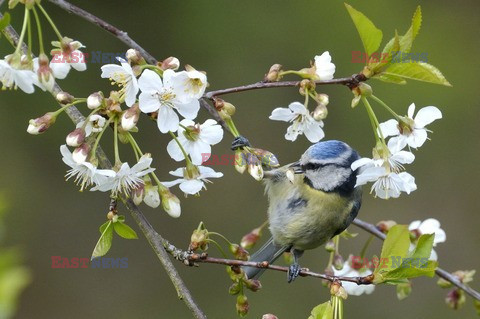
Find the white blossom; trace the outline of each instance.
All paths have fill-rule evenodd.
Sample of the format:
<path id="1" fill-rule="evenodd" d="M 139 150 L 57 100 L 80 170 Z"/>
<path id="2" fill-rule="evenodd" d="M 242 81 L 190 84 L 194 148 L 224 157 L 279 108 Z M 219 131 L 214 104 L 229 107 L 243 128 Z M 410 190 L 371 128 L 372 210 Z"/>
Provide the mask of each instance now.
<path id="1" fill-rule="evenodd" d="M 58 51 L 52 51 L 53 58 L 50 63 L 50 67 L 55 77 L 59 79 L 65 79 L 72 67 L 73 68 L 78 71 L 85 71 L 87 68 L 85 61 L 85 54 L 78 49 L 85 47 L 78 41 L 73 41 L 70 39 L 64 38 L 63 46 L 69 47 L 65 52 L 62 48 L 61 49 L 62 45 L 57 41 L 51 42 L 55 46 L 59 47 Z"/>
<path id="2" fill-rule="evenodd" d="M 4 60 L 0 60 L 0 81 L 2 84 L 3 88 L 16 89 L 17 87 L 26 93 L 30 94 L 34 92 L 34 79 L 36 78 L 36 74 L 31 70 L 21 69 L 13 66 L 7 61 L 8 55 Z"/>
<path id="3" fill-rule="evenodd" d="M 325 51 L 322 55 L 318 55 L 314 57 L 315 62 L 314 64 L 316 76 L 317 76 L 319 80 L 332 80 L 336 69 L 335 64 L 331 63 L 331 57 L 328 51 Z"/>
<path id="4" fill-rule="evenodd" d="M 126 105 L 131 106 L 135 103 L 137 94 L 139 90 L 138 82 L 129 63 L 128 63 L 123 59 L 117 56 L 117 60 L 121 63 L 121 66 L 114 64 L 108 64 L 101 67 L 102 72 L 101 77 L 104 78 L 108 78 L 114 82 L 121 86 L 121 94 L 124 96 Z"/>
<path id="5" fill-rule="evenodd" d="M 417 189 L 414 177 L 410 174 L 406 172 L 400 172 L 404 169 L 403 164 L 410 164 L 414 161 L 415 157 L 411 152 L 401 151 L 389 148 L 383 151 L 388 153 L 386 157 L 362 158 L 352 163 L 351 168 L 354 171 L 359 169 L 359 173 L 357 179 L 355 187 L 365 184 L 369 182 L 373 182 L 371 192 L 375 191 L 375 195 L 383 199 L 394 198 L 398 198 L 403 191 L 408 194 Z"/>
<path id="6" fill-rule="evenodd" d="M 421 147 L 427 139 L 427 130 L 425 126 L 442 117 L 441 111 L 436 106 L 429 106 L 421 108 L 414 118 L 415 104 L 413 103 L 409 106 L 407 117 L 403 117 L 400 123 L 396 120 L 392 119 L 380 124 L 380 129 L 385 137 L 393 136 L 389 141 L 389 146 L 399 149 L 403 149 L 407 144 L 409 147 L 416 148 Z"/>
<path id="7" fill-rule="evenodd" d="M 429 218 L 422 222 L 419 220 L 413 221 L 409 226 L 409 230 L 414 232 L 418 232 L 419 235 L 428 234 L 435 234 L 433 245 L 436 246 L 436 244 L 441 243 L 446 241 L 446 234 L 444 230 L 440 226 L 440 222 L 433 218 Z"/>
<path id="8" fill-rule="evenodd" d="M 158 74 L 150 70 L 145 70 L 139 78 L 139 85 L 141 92 L 139 99 L 139 107 L 142 112 L 147 113 L 158 112 L 157 123 L 159 129 L 162 133 L 166 133 L 170 131 L 175 132 L 179 126 L 179 118 L 175 110 L 184 117 L 191 120 L 195 119 L 200 107 L 198 99 L 190 99 L 182 87 L 176 87 L 174 79 L 175 75 L 174 71 L 169 69 L 164 71 L 162 80 Z"/>
<path id="9" fill-rule="evenodd" d="M 91 190 L 99 190 L 103 192 L 111 191 L 115 197 L 118 193 L 122 193 L 128 196 L 132 190 L 136 188 L 139 184 L 145 184 L 141 177 L 154 171 L 154 168 L 150 168 L 152 161 L 152 159 L 149 154 L 144 154 L 134 166 L 130 168 L 128 163 L 124 162 L 117 171 L 109 170 L 109 175 L 107 180 L 103 183 L 99 184 Z"/>
<path id="10" fill-rule="evenodd" d="M 371 274 L 371 271 L 368 270 L 368 268 L 354 269 L 351 264 L 352 264 L 353 257 L 351 254 L 348 259 L 344 264 L 343 268 L 340 270 L 334 269 L 334 276 L 355 277 L 363 277 Z M 342 281 L 342 285 L 349 295 L 358 296 L 364 294 L 371 294 L 375 289 L 375 285 L 371 284 L 367 285 L 358 285 L 352 282 Z"/>
<path id="11" fill-rule="evenodd" d="M 223 173 L 215 172 L 212 168 L 201 166 L 197 166 L 198 172 L 196 172 L 190 176 L 186 168 L 179 168 L 174 171 L 169 171 L 170 174 L 179 178 L 173 181 L 161 183 L 167 187 L 171 187 L 180 184 L 179 187 L 185 194 L 189 194 L 193 195 L 198 193 L 202 188 L 206 188 L 204 184 L 205 182 L 209 182 L 208 178 L 219 178 L 223 176 Z"/>
<path id="12" fill-rule="evenodd" d="M 176 72 L 172 78 L 172 85 L 184 94 L 182 94 L 179 97 L 184 101 L 182 102 L 187 102 L 193 99 L 200 99 L 203 95 L 205 91 L 207 84 L 207 78 L 205 74 L 194 69 L 187 71 Z"/>
<path id="13" fill-rule="evenodd" d="M 113 175 L 109 170 L 103 170 L 97 169 L 94 165 L 90 163 L 85 161 L 81 163 L 77 163 L 73 158 L 71 153 L 66 145 L 61 145 L 60 150 L 62 157 L 63 162 L 71 168 L 66 175 L 66 181 L 73 177 L 76 184 L 80 186 L 82 191 L 90 186 L 94 184 L 102 184 L 106 182 L 108 176 L 113 177 L 114 173 Z"/>
<path id="14" fill-rule="evenodd" d="M 184 118 L 180 123 L 177 140 L 179 141 L 183 148 L 191 157 L 193 164 L 200 165 L 210 157 L 211 153 L 211 145 L 215 145 L 221 141 L 223 137 L 223 129 L 215 120 L 209 119 L 202 124 L 196 124 L 192 121 Z M 180 161 L 185 159 L 183 153 L 175 140 L 171 140 L 167 146 L 167 152 L 175 161 Z"/>
<path id="15" fill-rule="evenodd" d="M 305 106 L 299 102 L 293 102 L 286 108 L 278 108 L 274 109 L 269 119 L 278 121 L 293 122 L 288 128 L 285 136 L 286 140 L 295 141 L 299 135 L 304 134 L 310 142 L 315 143 L 321 140 L 325 136 L 322 129 L 323 125 L 323 121 L 316 121 L 310 114 Z"/>

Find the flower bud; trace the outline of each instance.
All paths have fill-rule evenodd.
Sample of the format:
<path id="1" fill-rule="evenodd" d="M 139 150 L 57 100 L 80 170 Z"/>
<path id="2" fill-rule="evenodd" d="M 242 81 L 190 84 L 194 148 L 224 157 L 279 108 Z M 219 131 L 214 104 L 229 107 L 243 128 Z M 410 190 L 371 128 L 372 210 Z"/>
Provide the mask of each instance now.
<path id="1" fill-rule="evenodd" d="M 242 237 L 240 244 L 242 248 L 247 249 L 248 249 L 252 248 L 261 236 L 262 234 L 262 229 L 263 228 L 259 227 L 252 230 L 252 231 Z"/>
<path id="2" fill-rule="evenodd" d="M 191 242 L 190 240 L 189 250 L 194 251 L 198 249 L 205 250 L 208 248 L 208 241 L 209 237 L 208 232 L 206 229 L 198 229 L 194 230 L 191 236 Z"/>
<path id="3" fill-rule="evenodd" d="M 247 163 L 243 152 L 239 149 L 238 148 L 235 152 L 235 165 L 234 163 L 235 168 L 239 173 L 243 174 L 247 168 Z"/>
<path id="4" fill-rule="evenodd" d="M 329 96 L 327 94 L 321 93 L 322 94 L 317 94 L 316 99 L 316 101 L 320 104 L 322 104 L 326 106 L 329 104 Z"/>
<path id="5" fill-rule="evenodd" d="M 104 96 L 102 92 L 100 91 L 98 92 L 96 92 L 89 95 L 87 99 L 87 107 L 92 110 L 93 110 L 99 107 L 103 104 L 104 98 Z"/>
<path id="6" fill-rule="evenodd" d="M 177 218 L 181 215 L 181 210 L 180 201 L 177 196 L 176 196 L 167 189 L 163 191 L 162 191 L 160 195 L 163 209 L 172 217 Z"/>
<path id="7" fill-rule="evenodd" d="M 223 110 L 230 116 L 233 116 L 235 113 L 236 109 L 234 105 L 228 102 L 224 102 L 223 106 Z"/>
<path id="8" fill-rule="evenodd" d="M 363 82 L 360 82 L 356 88 L 356 89 L 359 95 L 366 97 L 371 96 L 373 92 L 371 86 Z"/>
<path id="9" fill-rule="evenodd" d="M 241 260 L 246 261 L 249 259 L 249 253 L 243 248 L 240 245 L 236 244 L 230 244 L 229 247 L 229 249 L 233 255 L 234 255 L 237 260 Z"/>
<path id="10" fill-rule="evenodd" d="M 145 188 L 144 184 L 140 183 L 142 184 L 136 185 L 138 186 L 134 188 L 132 192 L 132 199 L 135 204 L 135 205 L 139 205 L 142 203 L 145 192 Z"/>
<path id="11" fill-rule="evenodd" d="M 109 211 L 107 214 L 107 219 L 109 220 L 113 220 L 116 215 L 113 211 Z"/>
<path id="12" fill-rule="evenodd" d="M 128 49 L 125 56 L 127 58 L 131 65 L 139 65 L 144 64 L 146 63 L 144 59 L 138 50 L 134 49 L 130 48 L 132 49 Z"/>
<path id="13" fill-rule="evenodd" d="M 452 273 L 455 276 L 463 283 L 468 283 L 472 281 L 473 281 L 473 276 L 475 275 L 476 271 L 477 270 L 473 270 L 469 271 L 456 271 Z"/>
<path id="14" fill-rule="evenodd" d="M 63 92 L 59 92 L 56 96 L 56 100 L 61 104 L 66 105 L 71 103 L 74 101 L 74 97 L 70 94 L 67 92 L 61 91 Z"/>
<path id="15" fill-rule="evenodd" d="M 232 295 L 236 295 L 240 293 L 242 286 L 240 282 L 234 282 L 229 288 L 229 294 Z"/>
<path id="16" fill-rule="evenodd" d="M 151 183 L 147 182 L 144 187 L 145 189 L 144 198 L 143 200 L 145 204 L 153 208 L 157 208 L 160 204 L 161 203 L 160 196 L 158 189 L 158 186 L 153 186 Z"/>
<path id="17" fill-rule="evenodd" d="M 262 317 L 262 319 L 278 319 L 278 317 L 272 314 L 264 314 Z"/>
<path id="18" fill-rule="evenodd" d="M 55 82 L 55 81 L 52 70 L 49 66 L 49 60 L 47 56 L 43 53 L 41 53 L 38 58 L 38 67 L 37 74 L 39 82 L 50 92 L 52 92 Z"/>
<path id="19" fill-rule="evenodd" d="M 262 168 L 261 163 L 257 162 L 248 164 L 248 171 L 249 173 L 255 180 L 260 181 L 263 179 L 264 173 Z"/>
<path id="20" fill-rule="evenodd" d="M 160 67 L 164 70 L 170 69 L 175 71 L 179 69 L 180 65 L 180 61 L 175 57 L 170 57 L 166 59 L 161 63 Z"/>
<path id="21" fill-rule="evenodd" d="M 246 296 L 242 294 L 237 297 L 236 307 L 237 311 L 237 314 L 241 317 L 247 316 L 249 308 L 249 304 Z"/>
<path id="22" fill-rule="evenodd" d="M 395 221 L 391 220 L 386 220 L 388 221 L 381 221 L 376 224 L 377 229 L 384 233 L 388 233 L 388 232 L 391 228 L 397 224 Z"/>
<path id="23" fill-rule="evenodd" d="M 257 148 L 253 148 L 252 151 L 256 156 L 263 166 L 270 167 L 277 167 L 280 165 L 278 160 L 274 154 L 266 150 L 261 149 Z"/>
<path id="24" fill-rule="evenodd" d="M 29 134 L 36 135 L 40 134 L 46 131 L 49 127 L 55 123 L 56 119 L 56 115 L 52 112 L 49 112 L 44 115 L 43 116 L 36 119 L 31 119 L 27 128 L 27 131 Z"/>
<path id="25" fill-rule="evenodd" d="M 279 81 L 281 78 L 280 74 L 282 71 L 282 65 L 278 64 L 274 64 L 274 66 L 273 64 L 266 75 L 265 74 L 264 81 L 267 82 L 272 82 Z"/>
<path id="26" fill-rule="evenodd" d="M 140 113 L 140 111 L 138 103 L 135 103 L 127 110 L 123 113 L 121 120 L 121 125 L 123 130 L 128 131 L 129 131 L 135 127 L 139 119 Z"/>
<path id="27" fill-rule="evenodd" d="M 449 281 L 448 281 L 442 278 L 441 278 L 437 281 L 437 285 L 442 288 L 450 288 L 454 285 Z"/>
<path id="28" fill-rule="evenodd" d="M 333 240 L 329 240 L 325 245 L 325 250 L 328 252 L 334 252 L 335 250 L 335 244 Z"/>
<path id="29" fill-rule="evenodd" d="M 333 261 L 333 265 L 336 270 L 342 270 L 344 266 L 344 261 L 343 257 L 339 254 L 335 254 L 334 257 Z"/>
<path id="30" fill-rule="evenodd" d="M 455 310 L 459 309 L 464 305 L 466 300 L 465 293 L 460 289 L 453 289 L 448 293 L 446 298 L 445 301 L 448 306 Z"/>
<path id="31" fill-rule="evenodd" d="M 75 162 L 80 164 L 81 163 L 85 162 L 88 157 L 89 153 L 91 148 L 89 144 L 85 143 L 83 143 L 73 151 L 72 156 L 72 157 Z"/>
<path id="32" fill-rule="evenodd" d="M 320 121 L 326 118 L 328 114 L 328 111 L 327 107 L 323 104 L 318 104 L 314 111 L 312 112 L 312 116 L 316 121 Z"/>
<path id="33" fill-rule="evenodd" d="M 255 292 L 261 289 L 262 287 L 261 283 L 259 280 L 253 279 L 248 279 L 244 281 L 244 282 L 247 288 L 252 291 Z"/>
<path id="34" fill-rule="evenodd" d="M 86 133 L 84 129 L 82 128 L 78 128 L 76 129 L 67 135 L 66 140 L 66 144 L 69 146 L 73 147 L 77 147 L 81 145 L 85 141 Z"/>

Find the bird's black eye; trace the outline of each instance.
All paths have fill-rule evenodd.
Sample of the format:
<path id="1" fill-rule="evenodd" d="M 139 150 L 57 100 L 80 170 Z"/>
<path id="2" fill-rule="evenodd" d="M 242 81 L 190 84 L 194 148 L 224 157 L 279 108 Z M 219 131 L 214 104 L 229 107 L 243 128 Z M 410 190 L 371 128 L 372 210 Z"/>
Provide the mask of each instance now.
<path id="1" fill-rule="evenodd" d="M 321 168 L 325 166 L 324 164 L 312 163 L 308 163 L 304 165 L 302 165 L 302 169 L 303 171 L 312 170 L 316 170 Z"/>

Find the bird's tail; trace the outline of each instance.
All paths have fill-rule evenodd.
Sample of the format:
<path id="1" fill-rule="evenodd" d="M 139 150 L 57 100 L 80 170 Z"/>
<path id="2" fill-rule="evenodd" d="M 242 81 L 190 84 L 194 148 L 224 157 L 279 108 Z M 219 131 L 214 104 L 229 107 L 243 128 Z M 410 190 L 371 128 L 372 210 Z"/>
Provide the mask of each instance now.
<path id="1" fill-rule="evenodd" d="M 252 255 L 249 261 L 255 262 L 259 262 L 266 261 L 272 263 L 289 247 L 283 247 L 275 245 L 271 237 L 259 250 Z M 266 270 L 260 268 L 250 267 L 242 267 L 249 279 L 256 279 Z"/>

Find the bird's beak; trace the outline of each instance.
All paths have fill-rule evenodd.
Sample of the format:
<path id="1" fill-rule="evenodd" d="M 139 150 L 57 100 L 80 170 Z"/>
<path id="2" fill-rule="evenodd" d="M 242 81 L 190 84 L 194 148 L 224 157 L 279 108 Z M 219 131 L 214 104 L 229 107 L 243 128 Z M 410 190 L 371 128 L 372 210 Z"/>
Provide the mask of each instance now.
<path id="1" fill-rule="evenodd" d="M 299 161 L 295 162 L 289 165 L 289 169 L 294 170 L 292 171 L 296 174 L 303 174 L 304 172 L 304 171 L 301 166 Z"/>

